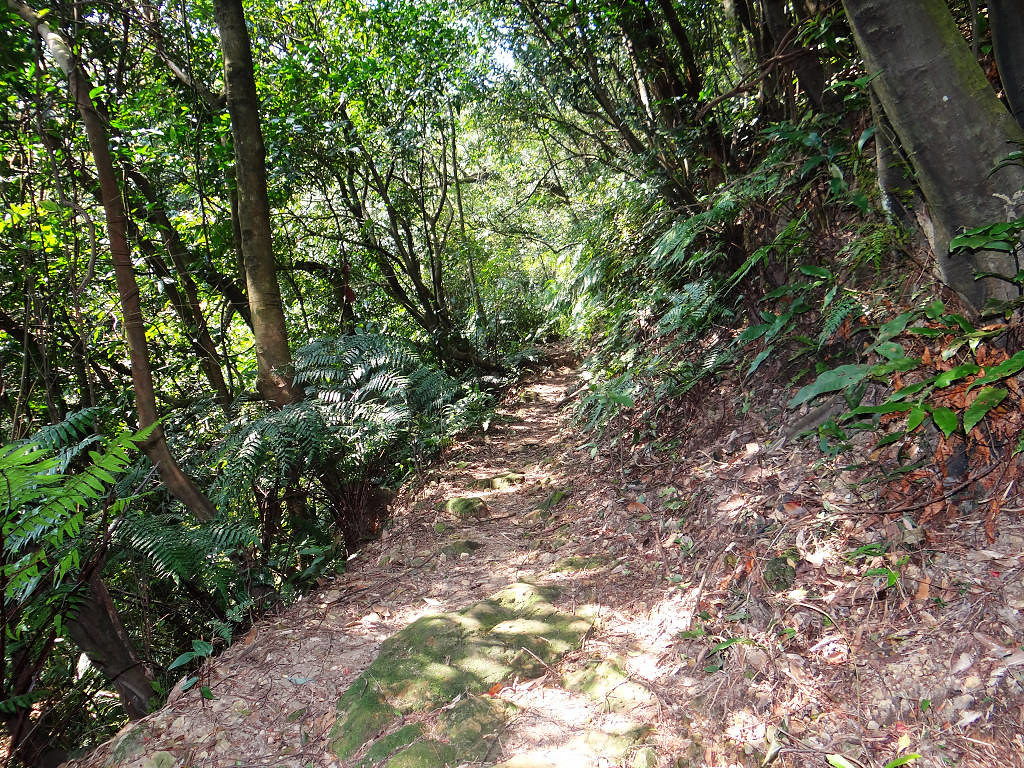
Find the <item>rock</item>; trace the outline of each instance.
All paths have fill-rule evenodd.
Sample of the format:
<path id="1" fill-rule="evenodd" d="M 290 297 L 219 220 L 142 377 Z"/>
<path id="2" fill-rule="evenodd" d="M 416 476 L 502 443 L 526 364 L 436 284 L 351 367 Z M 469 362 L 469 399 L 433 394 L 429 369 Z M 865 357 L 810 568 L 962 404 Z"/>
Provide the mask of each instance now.
<path id="1" fill-rule="evenodd" d="M 482 498 L 476 497 L 453 497 L 446 502 L 446 511 L 457 516 L 461 520 L 466 520 L 470 519 L 481 520 L 486 518 L 489 514 L 489 510 L 486 503 Z"/>
<path id="2" fill-rule="evenodd" d="M 176 768 L 177 761 L 173 754 L 165 751 L 159 751 L 144 760 L 142 764 L 142 768 Z"/>
<path id="3" fill-rule="evenodd" d="M 507 472 L 496 476 L 479 480 L 475 483 L 475 487 L 485 490 L 506 490 L 522 483 L 526 479 L 524 474 L 512 472 Z"/>
<path id="4" fill-rule="evenodd" d="M 656 751 L 651 747 L 643 747 L 635 752 L 632 757 L 629 764 L 630 768 L 657 768 L 658 764 Z"/>
<path id="5" fill-rule="evenodd" d="M 630 712 L 638 708 L 656 703 L 654 696 L 644 687 L 631 681 L 616 658 L 601 660 L 594 659 L 584 668 L 567 675 L 563 681 L 564 688 L 581 692 L 602 703 L 611 711 L 620 712 Z"/>
<path id="6" fill-rule="evenodd" d="M 481 543 L 467 539 L 460 539 L 451 542 L 443 546 L 440 551 L 445 556 L 452 559 L 458 559 L 465 555 L 468 555 L 483 546 Z"/>

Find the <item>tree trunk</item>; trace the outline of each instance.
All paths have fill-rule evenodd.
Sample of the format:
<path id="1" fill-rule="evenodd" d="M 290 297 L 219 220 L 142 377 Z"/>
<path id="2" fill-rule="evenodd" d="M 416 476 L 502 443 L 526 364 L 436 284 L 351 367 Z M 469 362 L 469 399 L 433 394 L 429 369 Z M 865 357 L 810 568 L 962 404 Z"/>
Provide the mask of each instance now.
<path id="1" fill-rule="evenodd" d="M 45 45 L 68 79 L 70 94 L 81 115 L 96 168 L 101 191 L 108 238 L 130 355 L 135 402 L 140 428 L 153 428 L 141 447 L 156 467 L 168 490 L 200 520 L 211 519 L 215 511 L 213 505 L 181 470 L 168 448 L 161 428 L 155 402 L 155 393 L 141 308 L 139 290 L 132 263 L 126 230 L 126 218 L 121 192 L 116 179 L 104 123 L 90 96 L 92 85 L 83 69 L 77 64 L 69 46 L 35 11 L 20 0 L 7 0 L 8 7 L 30 25 L 34 32 Z"/>
<path id="2" fill-rule="evenodd" d="M 68 631 L 72 639 L 87 656 L 92 664 L 99 668 L 117 690 L 126 713 L 131 720 L 141 718 L 149 712 L 149 700 L 154 694 L 152 686 L 153 678 L 135 652 L 97 567 L 89 578 L 87 596 L 82 603 L 75 618 L 67 623 Z"/>
<path id="3" fill-rule="evenodd" d="M 1024 127 L 1024 0 L 988 0 L 989 14 L 996 62 L 1003 88 L 1012 113 L 1020 126 Z"/>
<path id="4" fill-rule="evenodd" d="M 988 299 L 1009 300 L 1020 294 L 1016 286 L 995 278 L 975 280 L 975 272 L 990 272 L 1012 277 L 1018 270 L 1012 254 L 992 252 L 950 256 L 949 241 L 963 228 L 981 226 L 1019 215 L 1008 202 L 1024 185 L 1024 169 L 1017 166 L 996 167 L 1024 138 L 1024 132 L 994 95 L 942 0 L 843 0 L 869 75 L 878 74 L 872 84 L 917 174 L 934 226 L 931 238 L 941 279 L 978 311 Z"/>
<path id="5" fill-rule="evenodd" d="M 281 407 L 297 399 L 292 384 L 290 349 L 273 253 L 269 201 L 267 193 L 265 147 L 259 119 L 259 103 L 255 83 L 250 41 L 241 0 L 215 0 L 214 9 L 223 53 L 228 110 L 230 115 L 236 165 L 239 222 L 249 304 L 251 309 L 258 368 L 257 387 L 263 397 Z"/>

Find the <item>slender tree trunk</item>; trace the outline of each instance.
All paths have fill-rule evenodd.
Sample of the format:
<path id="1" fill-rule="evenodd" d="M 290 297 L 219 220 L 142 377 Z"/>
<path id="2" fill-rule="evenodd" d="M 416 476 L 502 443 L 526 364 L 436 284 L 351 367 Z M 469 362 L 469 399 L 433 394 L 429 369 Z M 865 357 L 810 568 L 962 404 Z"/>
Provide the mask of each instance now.
<path id="1" fill-rule="evenodd" d="M 140 445 L 157 469 L 168 490 L 198 518 L 204 520 L 212 518 L 215 510 L 212 504 L 181 470 L 168 448 L 161 428 L 155 402 L 155 392 L 140 302 L 140 295 L 131 259 L 126 230 L 126 217 L 120 189 L 117 182 L 104 124 L 90 96 L 92 85 L 84 71 L 76 62 L 70 47 L 35 11 L 20 0 L 7 0 L 8 7 L 30 25 L 34 32 L 46 46 L 68 79 L 70 94 L 81 116 L 96 167 L 105 215 L 108 239 L 122 311 L 130 357 L 136 407 L 140 428 L 152 427 L 148 438 Z"/>
<path id="2" fill-rule="evenodd" d="M 977 311 L 990 299 L 1007 300 L 1018 296 L 1018 288 L 1007 281 L 991 278 L 975 280 L 975 272 L 988 272 L 1013 277 L 1018 269 L 1012 254 L 993 252 L 950 256 L 949 242 L 961 229 L 1002 221 L 1019 214 L 1008 201 L 1024 187 L 1024 168 L 1010 165 L 997 169 L 1003 159 L 1024 141 L 1024 132 L 995 96 L 942 0 L 843 0 L 869 74 L 877 76 L 872 84 L 917 174 L 934 226 L 931 238 L 941 278 Z"/>
<path id="3" fill-rule="evenodd" d="M 238 197 L 238 214 L 249 304 L 251 309 L 258 368 L 258 388 L 263 397 L 281 407 L 295 400 L 297 396 L 292 387 L 291 358 L 279 284 L 277 278 L 272 242 L 269 199 L 267 193 L 265 147 L 259 119 L 259 103 L 255 83 L 250 40 L 241 0 L 215 0 L 214 9 L 223 53 L 228 110 L 230 114 L 235 157 Z"/>

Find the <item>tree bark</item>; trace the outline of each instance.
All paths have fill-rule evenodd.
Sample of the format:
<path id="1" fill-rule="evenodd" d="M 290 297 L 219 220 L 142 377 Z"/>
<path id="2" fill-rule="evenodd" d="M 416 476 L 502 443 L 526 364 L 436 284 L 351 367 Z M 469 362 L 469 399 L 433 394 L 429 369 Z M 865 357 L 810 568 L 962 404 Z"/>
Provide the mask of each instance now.
<path id="1" fill-rule="evenodd" d="M 934 227 L 931 238 L 940 277 L 976 311 L 990 299 L 1006 301 L 1019 295 L 1016 285 L 994 278 L 975 280 L 975 272 L 989 272 L 1013 278 L 1018 269 L 1012 254 L 992 252 L 950 256 L 949 242 L 960 230 L 1006 220 L 1017 215 L 1020 205 L 1008 203 L 1024 186 L 1024 168 L 997 165 L 1024 140 L 1024 132 L 994 95 L 942 0 L 844 0 L 844 4 L 869 74 L 877 76 L 872 84 L 917 174 L 918 181 L 927 202 Z"/>
<path id="2" fill-rule="evenodd" d="M 154 694 L 152 686 L 153 678 L 137 655 L 110 597 L 96 567 L 87 584 L 88 593 L 74 619 L 68 622 L 68 632 L 72 639 L 87 656 L 92 664 L 100 669 L 117 690 L 126 713 L 131 720 L 141 718 L 149 712 L 149 700 Z"/>
<path id="3" fill-rule="evenodd" d="M 293 391 L 291 369 L 292 363 L 280 290 L 275 267 L 266 176 L 266 153 L 259 117 L 259 102 L 255 84 L 250 40 L 241 0 L 215 0 L 214 8 L 224 62 L 225 80 L 236 164 L 239 223 L 248 297 L 252 318 L 258 369 L 257 388 L 263 397 L 281 407 L 297 399 L 297 393 Z"/>
<path id="4" fill-rule="evenodd" d="M 170 452 L 160 425 L 155 402 L 155 392 L 141 308 L 139 288 L 136 280 L 127 237 L 125 212 L 121 191 L 117 182 L 104 123 L 90 96 L 92 85 L 83 69 L 78 65 L 68 44 L 35 11 L 20 0 L 7 0 L 8 7 L 28 24 L 47 48 L 68 79 L 70 94 L 82 118 L 100 185 L 108 238 L 130 355 L 136 409 L 140 428 L 153 428 L 140 446 L 156 467 L 168 490 L 200 520 L 211 519 L 215 511 L 213 505 L 183 472 Z"/>
<path id="5" fill-rule="evenodd" d="M 993 39 L 994 52 L 1000 77 L 1007 100 L 1013 115 L 1020 126 L 1024 127 L 1024 0 L 988 0 L 989 16 Z"/>

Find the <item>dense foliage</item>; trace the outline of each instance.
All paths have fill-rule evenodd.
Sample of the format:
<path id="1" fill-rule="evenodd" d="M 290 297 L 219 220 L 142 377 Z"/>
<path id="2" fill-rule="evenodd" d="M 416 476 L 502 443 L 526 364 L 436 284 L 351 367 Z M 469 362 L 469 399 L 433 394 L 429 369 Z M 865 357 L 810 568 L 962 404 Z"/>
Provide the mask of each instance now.
<path id="1" fill-rule="evenodd" d="M 271 607 L 315 585 L 381 529 L 391 492 L 460 433 L 486 420 L 492 400 L 544 341 L 567 335 L 588 351 L 580 413 L 583 424 L 638 441 L 658 438 L 658 409 L 725 373 L 750 378 L 771 363 L 804 388 L 790 405 L 842 391 L 850 411 L 821 434 L 823 447 L 841 451 L 852 424 L 875 429 L 879 414 L 906 414 L 905 435 L 930 417 L 947 435 L 960 424 L 936 380 L 873 405 L 862 402 L 865 384 L 922 365 L 894 340 L 914 322 L 940 323 L 973 351 L 976 312 L 1010 316 L 1020 304 L 1020 132 L 1021 53 L 1001 3 L 821 3 L 810 0 L 537 0 L 250 3 L 240 26 L 241 3 L 55 2 L 44 8 L 8 0 L 0 27 L 0 388 L 3 640 L 0 708 L 15 763 L 47 765 L 156 705 L 173 682 Z M 965 81 L 952 95 L 965 130 L 947 130 L 926 103 L 928 82 L 907 89 L 894 75 L 915 63 L 914 44 L 881 50 L 864 20 L 873 13 L 893 36 L 934 28 L 934 58 Z M 913 225 L 926 208 L 939 274 L 965 301 L 963 314 L 923 296 L 915 313 L 889 318 L 884 291 L 899 281 Z M 988 374 L 985 402 L 964 405 L 965 434 L 1006 396 L 1001 386 L 1024 362 Z M 933 128 L 946 142 L 929 154 L 918 135 Z M 855 321 L 873 336 L 865 351 L 851 343 Z M 968 159 L 944 170 L 942 157 Z"/>

